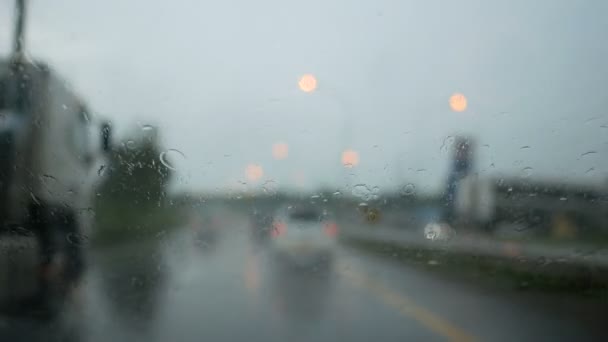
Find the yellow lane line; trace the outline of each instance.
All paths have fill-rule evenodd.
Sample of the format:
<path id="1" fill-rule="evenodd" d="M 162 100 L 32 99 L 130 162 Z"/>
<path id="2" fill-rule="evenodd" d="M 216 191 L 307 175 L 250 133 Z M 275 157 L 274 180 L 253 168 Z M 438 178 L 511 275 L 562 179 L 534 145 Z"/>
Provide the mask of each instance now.
<path id="1" fill-rule="evenodd" d="M 403 315 L 415 320 L 435 333 L 451 341 L 463 342 L 466 341 L 476 341 L 477 339 L 465 331 L 425 308 L 417 304 L 405 295 L 395 292 L 381 283 L 371 278 L 363 273 L 340 267 L 340 274 L 348 278 L 356 285 L 367 290 L 374 295 L 380 298 L 384 304 L 396 310 Z"/>

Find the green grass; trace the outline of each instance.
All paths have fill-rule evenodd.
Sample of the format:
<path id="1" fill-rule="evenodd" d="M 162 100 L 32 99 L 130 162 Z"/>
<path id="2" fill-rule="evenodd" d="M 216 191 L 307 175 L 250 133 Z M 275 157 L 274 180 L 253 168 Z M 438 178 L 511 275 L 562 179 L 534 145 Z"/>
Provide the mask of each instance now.
<path id="1" fill-rule="evenodd" d="M 515 237 L 497 237 L 498 240 L 505 241 L 540 244 L 551 246 L 574 246 L 586 248 L 603 248 L 608 247 L 608 236 L 599 234 L 595 236 L 591 235 L 568 239 L 562 239 L 538 236 L 522 237 L 521 238 Z"/>
<path id="2" fill-rule="evenodd" d="M 548 263 L 544 260 L 525 260 L 514 258 L 500 258 L 453 252 L 440 249 L 427 249 L 416 247 L 404 247 L 389 243 L 374 242 L 353 238 L 344 238 L 344 243 L 357 249 L 396 260 L 425 270 L 463 279 L 469 281 L 473 281 L 477 284 L 511 290 L 526 291 L 539 291 L 545 293 L 557 293 L 589 297 L 602 300 L 608 303 L 608 270 L 578 266 L 566 263 Z"/>
<path id="3" fill-rule="evenodd" d="M 99 204 L 96 214 L 95 228 L 93 236 L 93 246 L 100 246 L 151 239 L 157 238 L 181 226 L 180 217 L 180 211 L 177 207 L 165 206 L 142 205 L 136 206 L 123 203 Z"/>

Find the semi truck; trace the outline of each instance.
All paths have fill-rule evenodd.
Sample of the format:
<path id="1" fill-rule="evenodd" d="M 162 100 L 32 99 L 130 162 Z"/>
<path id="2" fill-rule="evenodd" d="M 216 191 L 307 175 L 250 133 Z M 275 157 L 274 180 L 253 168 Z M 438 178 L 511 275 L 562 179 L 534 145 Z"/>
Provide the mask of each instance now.
<path id="1" fill-rule="evenodd" d="M 23 52 L 23 27 L 25 19 L 24 0 L 17 0 L 16 13 L 15 45 L 11 55 L 0 60 L 0 312 L 27 311 L 48 315 L 57 312 L 72 287 L 80 277 L 85 266 L 85 255 L 84 251 L 93 215 L 90 204 L 95 183 L 94 165 L 103 157 L 103 152 L 110 150 L 111 125 L 94 116 L 84 101 L 45 63 L 27 58 Z"/>

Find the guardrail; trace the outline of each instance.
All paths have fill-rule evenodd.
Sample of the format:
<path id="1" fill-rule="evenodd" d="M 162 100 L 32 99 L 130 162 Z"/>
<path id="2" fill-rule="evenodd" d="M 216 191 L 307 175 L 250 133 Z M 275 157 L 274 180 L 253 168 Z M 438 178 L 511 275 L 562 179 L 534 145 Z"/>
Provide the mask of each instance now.
<path id="1" fill-rule="evenodd" d="M 479 234 L 470 233 L 456 234 L 444 241 L 440 240 L 433 240 L 426 238 L 422 229 L 408 230 L 382 226 L 383 225 L 369 226 L 361 223 L 351 222 L 348 227 L 341 230 L 341 238 L 382 243 L 387 245 L 428 250 L 438 250 L 463 255 L 470 255 L 517 260 L 523 260 L 542 261 L 542 263 L 559 263 L 586 267 L 608 269 L 608 247 L 592 246 L 573 242 L 567 245 L 536 242 L 518 241 L 506 241 Z"/>

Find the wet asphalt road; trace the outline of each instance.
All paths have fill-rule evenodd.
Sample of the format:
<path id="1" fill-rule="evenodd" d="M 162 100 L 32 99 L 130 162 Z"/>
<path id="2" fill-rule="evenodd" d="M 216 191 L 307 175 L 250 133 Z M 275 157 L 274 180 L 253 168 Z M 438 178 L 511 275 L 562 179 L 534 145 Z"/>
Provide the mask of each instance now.
<path id="1" fill-rule="evenodd" d="M 331 263 L 325 266 L 300 268 L 278 260 L 264 244 L 254 243 L 247 233 L 245 220 L 225 230 L 214 246 L 201 246 L 194 243 L 189 232 L 184 230 L 172 236 L 161 234 L 156 242 L 112 248 L 91 255 L 91 267 L 61 319 L 46 324 L 22 319 L 1 319 L 0 324 L 4 340 L 135 341 L 393 341 L 486 340 L 490 341 L 587 340 L 597 337 L 597 331 L 591 332 L 568 312 L 556 312 L 534 301 L 530 302 L 514 295 L 494 292 L 460 282 L 452 282 L 433 274 L 410 268 L 392 260 L 368 255 L 338 245 Z"/>

